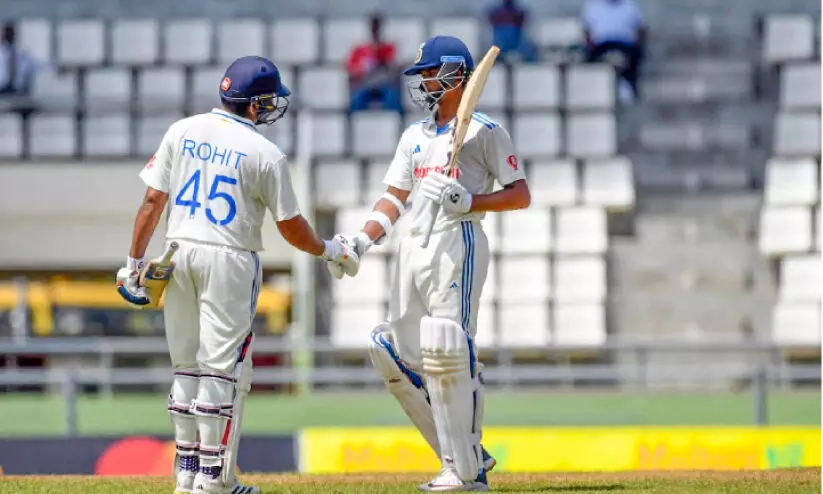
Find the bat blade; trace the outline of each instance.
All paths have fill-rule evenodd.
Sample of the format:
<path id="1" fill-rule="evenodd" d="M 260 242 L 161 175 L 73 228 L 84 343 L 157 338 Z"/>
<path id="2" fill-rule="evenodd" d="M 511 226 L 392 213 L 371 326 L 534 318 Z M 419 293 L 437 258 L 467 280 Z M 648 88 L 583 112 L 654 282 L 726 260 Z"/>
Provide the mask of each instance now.
<path id="1" fill-rule="evenodd" d="M 141 273 L 139 280 L 139 284 L 145 287 L 151 301 L 148 307 L 157 307 L 164 291 L 172 276 L 175 268 L 175 264 L 171 259 L 179 247 L 178 242 L 171 242 L 162 256 L 158 259 L 149 262 Z"/>

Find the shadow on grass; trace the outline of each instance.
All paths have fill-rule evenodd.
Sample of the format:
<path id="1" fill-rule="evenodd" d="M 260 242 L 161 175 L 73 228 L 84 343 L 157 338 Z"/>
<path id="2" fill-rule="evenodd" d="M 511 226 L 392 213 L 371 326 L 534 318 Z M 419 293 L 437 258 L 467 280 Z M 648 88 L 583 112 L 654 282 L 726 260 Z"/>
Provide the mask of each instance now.
<path id="1" fill-rule="evenodd" d="M 591 484 L 587 485 L 566 485 L 562 486 L 550 485 L 537 485 L 517 487 L 518 486 L 507 486 L 497 487 L 493 489 L 496 492 L 508 492 L 512 493 L 523 492 L 567 493 L 576 492 L 614 492 L 626 490 L 625 485 L 615 484 Z"/>

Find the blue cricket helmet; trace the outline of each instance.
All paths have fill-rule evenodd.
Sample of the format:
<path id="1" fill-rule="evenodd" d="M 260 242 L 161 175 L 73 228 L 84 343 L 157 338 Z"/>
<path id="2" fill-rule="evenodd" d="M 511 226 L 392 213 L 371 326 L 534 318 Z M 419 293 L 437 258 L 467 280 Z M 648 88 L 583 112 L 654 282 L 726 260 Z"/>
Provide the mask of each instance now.
<path id="1" fill-rule="evenodd" d="M 404 71 L 404 75 L 411 76 L 417 75 L 421 77 L 408 83 L 407 86 L 412 102 L 425 110 L 435 114 L 439 111 L 440 102 L 445 94 L 456 89 L 462 85 L 471 74 L 475 67 L 471 54 L 467 47 L 460 39 L 450 36 L 434 36 L 420 46 L 413 66 Z M 436 75 L 432 77 L 422 77 L 421 72 L 428 69 L 439 69 Z"/>
<path id="2" fill-rule="evenodd" d="M 282 117 L 288 108 L 288 97 L 292 93 L 282 82 L 279 70 L 273 62 L 263 57 L 255 56 L 246 56 L 237 59 L 227 68 L 220 85 L 220 99 L 227 103 L 248 103 L 257 105 L 257 124 L 270 124 Z"/>
<path id="3" fill-rule="evenodd" d="M 470 52 L 466 45 L 460 39 L 450 36 L 436 36 L 431 38 L 422 44 L 419 49 L 413 66 L 404 71 L 404 75 L 410 76 L 420 74 L 422 70 L 440 67 L 445 63 L 461 58 L 463 61 L 467 70 L 471 72 L 474 68 L 474 63 Z"/>

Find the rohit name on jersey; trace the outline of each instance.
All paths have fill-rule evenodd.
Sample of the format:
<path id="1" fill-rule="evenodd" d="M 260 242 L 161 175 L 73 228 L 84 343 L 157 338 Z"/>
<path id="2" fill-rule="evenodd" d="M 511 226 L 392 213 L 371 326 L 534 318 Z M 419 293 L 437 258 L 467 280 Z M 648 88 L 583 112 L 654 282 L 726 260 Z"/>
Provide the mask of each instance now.
<path id="1" fill-rule="evenodd" d="M 209 162 L 213 164 L 217 162 L 224 166 L 233 166 L 236 170 L 239 166 L 241 158 L 247 156 L 247 154 L 239 151 L 227 148 L 221 149 L 216 145 L 206 142 L 200 142 L 190 139 L 184 139 L 181 152 L 181 156 L 186 156 L 187 154 L 192 158 L 200 159 L 202 161 Z"/>
<path id="2" fill-rule="evenodd" d="M 444 167 L 440 166 L 416 166 L 413 171 L 413 173 L 415 180 L 419 180 L 423 178 L 431 172 L 439 173 L 443 174 Z M 450 177 L 457 180 L 460 176 L 460 172 L 459 168 L 452 168 L 449 174 Z"/>

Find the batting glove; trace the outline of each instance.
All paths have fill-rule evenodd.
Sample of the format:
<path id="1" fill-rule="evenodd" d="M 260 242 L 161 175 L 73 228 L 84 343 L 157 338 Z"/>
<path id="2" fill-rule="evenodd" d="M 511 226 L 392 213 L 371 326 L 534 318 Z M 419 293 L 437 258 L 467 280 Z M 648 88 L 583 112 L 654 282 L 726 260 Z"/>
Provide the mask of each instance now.
<path id="1" fill-rule="evenodd" d="M 463 185 L 456 180 L 439 173 L 428 173 L 420 184 L 422 195 L 437 204 L 442 205 L 443 210 L 448 213 L 463 214 L 467 213 L 471 210 L 472 196 Z"/>
<path id="2" fill-rule="evenodd" d="M 117 290 L 121 297 L 130 305 L 135 308 L 140 309 L 149 304 L 150 300 L 145 287 L 139 286 L 139 275 L 146 263 L 145 259 L 136 259 L 128 257 L 126 266 L 118 270 L 116 277 Z"/>
<path id="3" fill-rule="evenodd" d="M 331 241 L 325 241 L 325 250 L 322 256 L 323 259 L 332 263 L 340 264 L 344 273 L 350 276 L 355 276 L 359 269 L 360 258 L 352 244 L 342 235 L 337 234 Z"/>
<path id="4" fill-rule="evenodd" d="M 352 246 L 359 259 L 366 253 L 373 243 L 369 237 L 363 232 L 356 235 L 336 235 L 335 238 L 340 237 L 349 245 Z M 327 268 L 334 278 L 339 280 L 346 274 L 344 266 L 340 263 L 331 261 L 327 261 Z M 359 269 L 359 260 L 358 262 L 358 271 Z"/>

